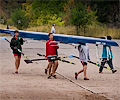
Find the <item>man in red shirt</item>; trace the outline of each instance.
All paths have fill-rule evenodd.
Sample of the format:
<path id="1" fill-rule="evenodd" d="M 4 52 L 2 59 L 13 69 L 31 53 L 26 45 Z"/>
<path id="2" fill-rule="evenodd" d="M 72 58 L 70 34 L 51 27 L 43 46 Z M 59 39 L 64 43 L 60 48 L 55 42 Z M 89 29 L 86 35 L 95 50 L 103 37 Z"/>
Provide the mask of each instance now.
<path id="1" fill-rule="evenodd" d="M 52 33 L 48 33 L 50 34 L 48 35 L 49 39 L 46 43 L 46 54 L 45 58 L 47 59 L 49 57 L 57 57 L 57 49 L 59 49 L 59 47 L 55 41 L 53 39 L 53 34 Z M 49 65 L 49 73 L 48 80 L 52 75 L 55 79 L 56 77 L 55 72 L 57 69 L 58 65 L 58 61 L 56 60 L 54 61 L 48 60 L 49 62 L 48 67 Z M 52 64 L 53 65 L 52 74 L 51 72 Z M 46 68 L 45 70 L 47 70 Z"/>

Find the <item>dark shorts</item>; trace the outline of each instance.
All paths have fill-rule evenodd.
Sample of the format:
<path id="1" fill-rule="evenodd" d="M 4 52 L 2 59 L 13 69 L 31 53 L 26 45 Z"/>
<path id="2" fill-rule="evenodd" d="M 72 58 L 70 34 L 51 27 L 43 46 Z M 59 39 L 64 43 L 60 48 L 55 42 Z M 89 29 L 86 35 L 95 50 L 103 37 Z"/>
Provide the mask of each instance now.
<path id="1" fill-rule="evenodd" d="M 21 54 L 12 53 L 14 54 L 14 58 L 16 56 L 18 56 L 18 58 L 21 58 Z"/>
<path id="2" fill-rule="evenodd" d="M 85 62 L 81 61 L 81 62 L 83 66 L 87 65 L 87 62 Z"/>
<path id="3" fill-rule="evenodd" d="M 52 62 L 56 61 L 57 57 L 58 56 L 48 56 L 48 62 Z M 54 59 L 51 59 L 52 58 Z"/>

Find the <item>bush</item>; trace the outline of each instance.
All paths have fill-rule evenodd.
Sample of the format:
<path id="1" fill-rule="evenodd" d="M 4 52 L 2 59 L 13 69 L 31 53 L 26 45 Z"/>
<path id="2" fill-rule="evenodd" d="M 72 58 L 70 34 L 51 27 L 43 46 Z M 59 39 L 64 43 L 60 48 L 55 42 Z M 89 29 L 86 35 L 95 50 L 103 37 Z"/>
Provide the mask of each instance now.
<path id="1" fill-rule="evenodd" d="M 8 19 L 7 22 L 7 24 L 11 26 L 15 24 L 13 22 L 12 19 Z"/>
<path id="2" fill-rule="evenodd" d="M 11 16 L 12 22 L 13 20 L 14 26 L 15 26 L 19 29 L 23 29 L 28 27 L 28 23 L 29 19 L 28 18 L 25 14 L 25 11 L 20 9 L 16 9 L 16 11 L 15 9 Z M 19 22 L 20 19 L 20 24 Z"/>

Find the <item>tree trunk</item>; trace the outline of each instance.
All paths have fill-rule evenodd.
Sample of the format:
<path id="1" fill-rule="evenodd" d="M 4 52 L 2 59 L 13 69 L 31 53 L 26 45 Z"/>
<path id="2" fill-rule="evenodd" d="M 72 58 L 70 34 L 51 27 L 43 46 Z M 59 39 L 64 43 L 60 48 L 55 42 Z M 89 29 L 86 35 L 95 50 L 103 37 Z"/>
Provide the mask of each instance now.
<path id="1" fill-rule="evenodd" d="M 84 37 L 86 32 L 86 27 L 82 28 L 84 29 Z"/>
<path id="2" fill-rule="evenodd" d="M 79 26 L 76 26 L 76 33 L 79 37 L 80 33 L 80 29 Z"/>

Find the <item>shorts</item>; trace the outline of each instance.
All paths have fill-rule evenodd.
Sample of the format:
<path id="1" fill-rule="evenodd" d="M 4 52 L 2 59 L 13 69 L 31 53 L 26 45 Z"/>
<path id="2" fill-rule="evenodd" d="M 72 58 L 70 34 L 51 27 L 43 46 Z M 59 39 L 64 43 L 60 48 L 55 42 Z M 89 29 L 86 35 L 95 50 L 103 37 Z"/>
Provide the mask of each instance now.
<path id="1" fill-rule="evenodd" d="M 48 57 L 48 62 L 52 62 L 56 61 L 57 57 L 58 56 L 48 56 L 47 59 Z M 55 59 L 50 59 L 53 58 Z"/>
<path id="2" fill-rule="evenodd" d="M 81 61 L 81 62 L 83 66 L 87 65 L 87 62 L 85 62 Z"/>
<path id="3" fill-rule="evenodd" d="M 14 54 L 14 58 L 16 56 L 18 56 L 18 58 L 21 58 L 21 54 L 12 53 Z"/>
<path id="4" fill-rule="evenodd" d="M 54 60 L 48 60 L 48 62 L 54 62 L 56 60 L 52 61 Z"/>

